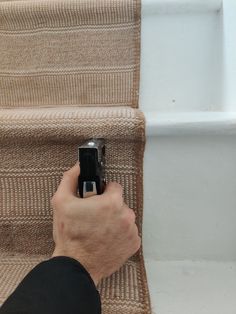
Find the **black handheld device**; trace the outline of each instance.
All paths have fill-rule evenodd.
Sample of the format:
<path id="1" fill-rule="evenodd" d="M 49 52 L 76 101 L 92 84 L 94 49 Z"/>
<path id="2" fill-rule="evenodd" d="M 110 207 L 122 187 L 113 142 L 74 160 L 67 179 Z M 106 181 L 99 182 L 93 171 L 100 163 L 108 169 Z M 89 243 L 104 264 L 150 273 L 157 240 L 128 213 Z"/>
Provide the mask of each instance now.
<path id="1" fill-rule="evenodd" d="M 84 143 L 78 148 L 78 157 L 80 164 L 80 175 L 78 179 L 78 184 L 79 194 L 81 198 L 85 198 L 94 195 L 103 193 L 105 186 L 105 143 L 104 139 L 100 138 L 93 138 L 88 140 Z"/>

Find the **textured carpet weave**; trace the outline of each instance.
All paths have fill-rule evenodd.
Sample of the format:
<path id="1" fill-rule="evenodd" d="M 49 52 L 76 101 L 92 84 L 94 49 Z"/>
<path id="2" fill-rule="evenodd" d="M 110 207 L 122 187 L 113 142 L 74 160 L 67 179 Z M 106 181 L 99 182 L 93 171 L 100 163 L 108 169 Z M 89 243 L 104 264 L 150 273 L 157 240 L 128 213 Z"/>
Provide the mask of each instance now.
<path id="1" fill-rule="evenodd" d="M 8 108 L 16 107 L 53 106 L 108 106 L 112 105 L 137 107 L 138 100 L 140 33 L 140 2 L 136 0 L 34 0 L 0 1 L 0 106 Z"/>
<path id="2" fill-rule="evenodd" d="M 145 123 L 143 114 L 137 109 L 138 103 L 140 27 L 140 2 L 132 0 L 64 0 L 0 1 L 0 304 L 7 298 L 21 280 L 37 263 L 50 257 L 53 249 L 52 228 L 52 211 L 50 200 L 57 188 L 64 171 L 68 170 L 77 161 L 77 147 L 85 140 L 91 137 L 104 137 L 106 142 L 106 181 L 116 181 L 123 185 L 125 202 L 135 210 L 140 236 L 142 233 L 143 197 L 143 158 L 145 142 Z M 120 270 L 99 284 L 102 301 L 103 314 L 151 314 L 147 282 L 142 252 L 141 248 Z"/>

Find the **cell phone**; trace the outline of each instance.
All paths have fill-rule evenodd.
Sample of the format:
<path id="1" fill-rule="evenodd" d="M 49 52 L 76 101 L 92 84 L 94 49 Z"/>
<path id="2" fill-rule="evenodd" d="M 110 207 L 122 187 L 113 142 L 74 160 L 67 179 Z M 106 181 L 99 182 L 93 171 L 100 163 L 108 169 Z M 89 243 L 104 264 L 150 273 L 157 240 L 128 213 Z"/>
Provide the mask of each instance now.
<path id="1" fill-rule="evenodd" d="M 81 198 L 85 198 L 94 195 L 98 195 L 103 193 L 105 188 L 106 183 L 105 178 L 105 140 L 102 138 L 91 138 L 78 147 L 78 159 L 80 163 L 80 174 L 78 180 L 78 186 L 79 194 Z"/>

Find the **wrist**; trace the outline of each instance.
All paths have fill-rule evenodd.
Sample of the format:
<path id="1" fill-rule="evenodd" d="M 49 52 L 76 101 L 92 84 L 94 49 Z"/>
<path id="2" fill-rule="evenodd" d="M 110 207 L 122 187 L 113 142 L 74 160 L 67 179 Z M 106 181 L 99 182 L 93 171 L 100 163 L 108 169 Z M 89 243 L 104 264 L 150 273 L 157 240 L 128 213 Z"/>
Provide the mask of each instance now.
<path id="1" fill-rule="evenodd" d="M 73 254 L 68 254 L 68 252 L 65 252 L 61 250 L 60 251 L 55 249 L 51 256 L 52 258 L 57 257 L 67 257 L 71 258 L 75 260 L 81 265 L 91 278 L 94 283 L 95 286 L 97 286 L 102 277 L 97 272 L 90 269 L 87 264 L 85 260 L 84 262 L 83 259 L 78 257 Z"/>

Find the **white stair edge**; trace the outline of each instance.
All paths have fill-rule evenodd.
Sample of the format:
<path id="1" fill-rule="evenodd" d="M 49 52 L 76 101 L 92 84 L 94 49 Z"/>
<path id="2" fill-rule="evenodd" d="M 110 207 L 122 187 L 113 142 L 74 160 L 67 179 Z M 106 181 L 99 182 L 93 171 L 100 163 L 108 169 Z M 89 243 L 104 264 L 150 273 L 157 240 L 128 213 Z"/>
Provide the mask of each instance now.
<path id="1" fill-rule="evenodd" d="M 236 134 L 236 112 L 196 112 L 176 113 L 172 113 L 144 112 L 146 123 L 146 132 L 147 136 L 172 135 L 201 135 L 199 134 L 221 135 L 219 134 L 225 135 Z"/>
<path id="2" fill-rule="evenodd" d="M 142 13 L 143 15 L 158 14 L 168 14 L 189 13 L 201 13 L 218 11 L 221 9 L 222 5 L 222 0 L 142 0 Z"/>

